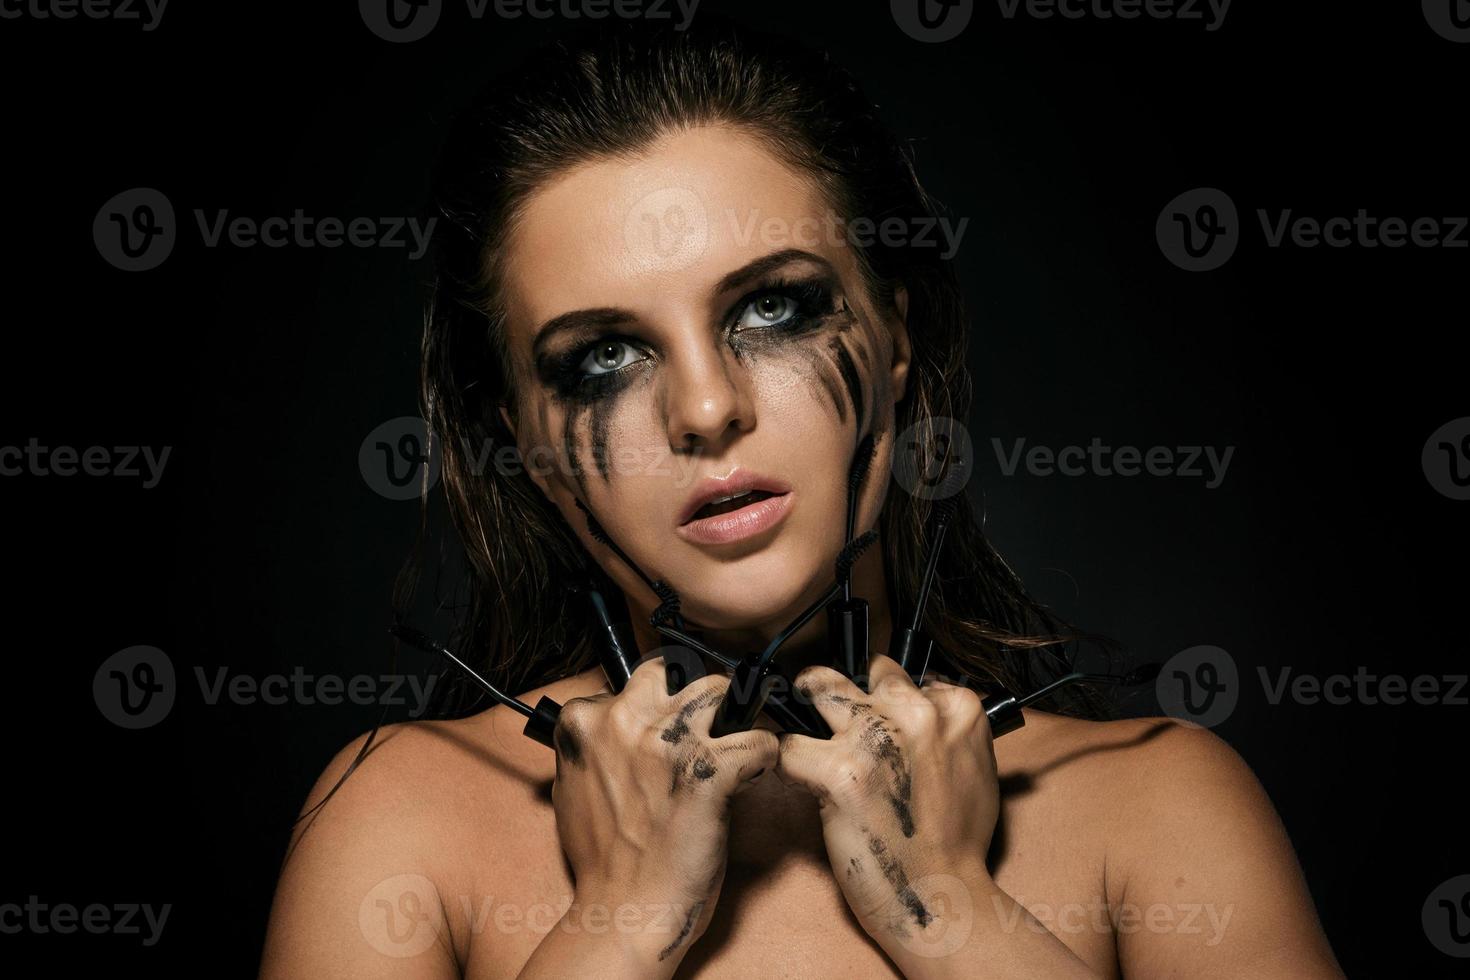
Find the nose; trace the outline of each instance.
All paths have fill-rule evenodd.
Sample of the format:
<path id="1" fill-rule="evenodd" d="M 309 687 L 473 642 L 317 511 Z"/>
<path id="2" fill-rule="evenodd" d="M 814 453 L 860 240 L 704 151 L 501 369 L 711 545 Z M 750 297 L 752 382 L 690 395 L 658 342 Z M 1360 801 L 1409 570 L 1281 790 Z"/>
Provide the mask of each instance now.
<path id="1" fill-rule="evenodd" d="M 723 344 L 708 337 L 697 344 L 686 344 L 668 360 L 666 372 L 666 414 L 670 447 L 677 452 L 696 449 L 717 450 L 736 433 L 749 431 L 755 424 L 754 399 L 748 374 L 735 357 Z"/>

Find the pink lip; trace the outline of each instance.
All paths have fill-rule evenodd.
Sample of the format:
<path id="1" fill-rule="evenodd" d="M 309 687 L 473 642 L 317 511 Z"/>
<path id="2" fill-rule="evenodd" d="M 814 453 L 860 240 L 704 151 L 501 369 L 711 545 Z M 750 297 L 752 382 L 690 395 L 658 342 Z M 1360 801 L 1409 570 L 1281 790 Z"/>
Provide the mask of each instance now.
<path id="1" fill-rule="evenodd" d="M 788 493 L 792 487 L 782 480 L 738 468 L 723 479 L 707 477 L 699 481 L 682 508 L 676 520 L 676 526 L 683 526 L 689 524 L 695 513 L 706 504 L 719 498 L 753 490 L 763 491 L 776 495 Z M 739 511 L 724 516 L 735 516 Z"/>
<path id="2" fill-rule="evenodd" d="M 758 534 L 780 523 L 791 509 L 794 495 L 789 491 L 718 516 L 689 521 L 676 528 L 676 533 L 691 543 L 706 544 L 721 544 L 739 541 Z"/>

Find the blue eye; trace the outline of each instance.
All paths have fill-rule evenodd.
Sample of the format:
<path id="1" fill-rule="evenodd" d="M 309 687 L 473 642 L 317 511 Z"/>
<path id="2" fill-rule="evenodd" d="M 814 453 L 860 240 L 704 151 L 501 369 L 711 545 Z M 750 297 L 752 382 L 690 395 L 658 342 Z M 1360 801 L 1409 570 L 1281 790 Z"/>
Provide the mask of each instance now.
<path id="1" fill-rule="evenodd" d="M 735 330 L 777 325 L 783 323 L 795 316 L 799 308 L 797 301 L 791 297 L 779 292 L 769 292 L 758 297 L 749 303 L 737 322 Z"/>
<path id="2" fill-rule="evenodd" d="M 627 355 L 634 353 L 634 349 L 627 343 L 620 341 L 605 341 L 594 345 L 578 368 L 585 374 L 593 377 L 614 372 L 633 363 L 634 359 L 625 359 Z"/>

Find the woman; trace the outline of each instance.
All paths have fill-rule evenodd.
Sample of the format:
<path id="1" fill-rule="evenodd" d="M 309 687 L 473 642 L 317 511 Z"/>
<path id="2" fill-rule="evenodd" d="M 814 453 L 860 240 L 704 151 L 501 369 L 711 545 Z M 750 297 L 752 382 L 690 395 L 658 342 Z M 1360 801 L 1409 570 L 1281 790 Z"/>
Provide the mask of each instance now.
<path id="1" fill-rule="evenodd" d="M 1023 591 L 958 496 L 924 623 L 939 650 L 921 687 L 885 653 L 919 584 L 934 494 L 892 476 L 912 437 L 969 411 L 961 291 L 937 249 L 913 232 L 935 213 L 902 151 L 848 75 L 811 51 L 706 23 L 685 33 L 626 30 L 546 56 L 478 101 L 450 141 L 439 186 L 438 277 L 424 342 L 423 400 L 473 584 L 460 645 L 486 672 L 564 704 L 552 751 L 522 735 L 524 718 L 500 706 L 449 720 L 391 726 L 342 750 L 314 790 L 279 883 L 261 975 L 438 977 L 697 976 L 1340 976 L 1286 835 L 1262 789 L 1237 755 L 1208 731 L 1162 719 L 1105 721 L 1091 698 L 1062 703 L 1060 714 L 1026 709 L 1024 728 L 995 741 L 975 689 L 1027 691 L 1057 671 L 1066 631 Z M 851 594 L 868 599 L 873 657 L 859 684 L 832 668 L 820 615 L 783 645 L 779 660 L 834 732 L 829 740 L 780 732 L 771 719 L 715 739 L 709 728 L 730 681 L 719 667 L 673 691 L 652 616 L 676 587 L 675 613 L 712 648 L 738 655 L 763 647 L 832 584 L 853 471 L 857 471 L 855 532 L 878 531 L 851 569 Z M 596 630 L 578 580 L 586 567 L 613 581 L 625 600 L 643 661 L 617 695 L 597 665 Z"/>

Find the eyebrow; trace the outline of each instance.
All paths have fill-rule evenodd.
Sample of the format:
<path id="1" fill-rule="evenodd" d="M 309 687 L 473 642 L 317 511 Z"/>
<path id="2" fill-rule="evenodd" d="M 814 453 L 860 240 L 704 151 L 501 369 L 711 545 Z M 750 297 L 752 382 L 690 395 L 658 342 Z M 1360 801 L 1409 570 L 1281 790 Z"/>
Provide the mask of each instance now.
<path id="1" fill-rule="evenodd" d="M 538 331 L 533 342 L 532 358 L 539 358 L 549 342 L 558 334 L 619 327 L 636 321 L 636 316 L 630 311 L 613 307 L 604 307 L 571 311 L 551 318 Z M 714 288 L 714 296 L 736 289 L 781 267 L 797 261 L 808 261 L 832 272 L 831 263 L 821 256 L 801 249 L 790 248 L 768 254 L 752 261 L 722 278 Z"/>

